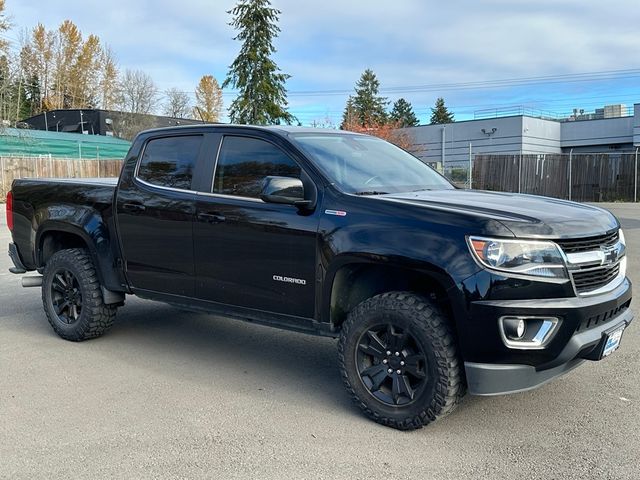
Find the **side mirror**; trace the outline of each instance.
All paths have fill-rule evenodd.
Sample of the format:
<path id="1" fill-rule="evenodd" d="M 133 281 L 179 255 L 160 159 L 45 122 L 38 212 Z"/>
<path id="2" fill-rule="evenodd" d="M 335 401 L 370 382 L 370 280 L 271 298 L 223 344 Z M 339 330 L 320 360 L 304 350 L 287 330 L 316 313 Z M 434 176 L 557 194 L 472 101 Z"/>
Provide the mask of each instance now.
<path id="1" fill-rule="evenodd" d="M 285 204 L 294 205 L 298 207 L 305 207 L 312 203 L 304 198 L 304 189 L 302 180 L 296 178 L 275 176 L 268 176 L 264 179 L 260 197 L 263 201 L 269 203 Z"/>

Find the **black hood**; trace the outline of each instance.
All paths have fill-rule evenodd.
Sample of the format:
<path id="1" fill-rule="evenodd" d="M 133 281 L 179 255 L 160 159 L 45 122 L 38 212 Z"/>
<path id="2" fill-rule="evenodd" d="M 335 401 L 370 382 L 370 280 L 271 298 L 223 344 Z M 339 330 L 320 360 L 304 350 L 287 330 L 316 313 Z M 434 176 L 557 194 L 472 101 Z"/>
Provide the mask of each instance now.
<path id="1" fill-rule="evenodd" d="M 521 194 L 457 189 L 455 190 L 434 190 L 383 195 L 376 197 L 381 200 L 404 203 L 431 209 L 446 210 L 495 220 L 507 227 L 517 237 L 542 238 L 574 238 L 594 236 L 603 234 L 619 227 L 618 221 L 610 212 L 597 207 L 553 198 Z"/>

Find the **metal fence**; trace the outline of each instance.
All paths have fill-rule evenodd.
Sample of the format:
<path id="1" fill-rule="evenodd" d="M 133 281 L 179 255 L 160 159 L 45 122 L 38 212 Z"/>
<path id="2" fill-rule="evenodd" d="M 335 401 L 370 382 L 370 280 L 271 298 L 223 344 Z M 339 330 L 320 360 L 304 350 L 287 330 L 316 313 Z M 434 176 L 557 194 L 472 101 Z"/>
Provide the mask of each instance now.
<path id="1" fill-rule="evenodd" d="M 469 179 L 469 166 L 451 167 L 445 169 L 445 175 L 459 187 L 498 191 L 525 193 L 586 202 L 609 202 L 616 201 L 637 202 L 640 179 L 638 172 L 638 156 L 634 153 L 596 153 L 594 154 L 476 154 L 471 164 L 472 175 Z"/>
<path id="2" fill-rule="evenodd" d="M 123 163 L 122 159 L 108 159 L 92 160 L 72 158 L 54 158 L 49 156 L 35 157 L 8 157 L 0 156 L 0 201 L 4 201 L 6 194 L 11 187 L 12 181 L 17 178 L 31 177 L 42 178 L 81 178 L 114 177 L 118 176 Z"/>
<path id="3" fill-rule="evenodd" d="M 640 179 L 638 168 L 638 155 L 631 153 L 606 154 L 479 154 L 472 158 L 471 167 L 472 175 L 469 179 L 469 165 L 445 168 L 445 175 L 459 187 L 498 191 L 526 193 L 587 202 L 607 202 L 616 201 L 637 202 Z M 118 177 L 122 164 L 122 159 L 105 159 L 95 160 L 71 158 L 56 158 L 48 156 L 34 157 L 0 157 L 0 202 L 4 199 L 14 179 L 26 177 L 67 178 Z"/>

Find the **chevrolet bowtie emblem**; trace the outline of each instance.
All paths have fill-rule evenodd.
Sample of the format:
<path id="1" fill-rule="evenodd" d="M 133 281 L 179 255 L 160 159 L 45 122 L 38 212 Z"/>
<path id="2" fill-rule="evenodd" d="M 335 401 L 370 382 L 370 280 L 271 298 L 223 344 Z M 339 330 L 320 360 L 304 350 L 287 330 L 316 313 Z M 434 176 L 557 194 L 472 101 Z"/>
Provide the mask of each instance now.
<path id="1" fill-rule="evenodd" d="M 603 264 L 615 263 L 617 261 L 618 257 L 618 251 L 616 247 L 614 246 L 607 246 L 605 247 L 601 247 L 601 249 L 604 254 Z"/>

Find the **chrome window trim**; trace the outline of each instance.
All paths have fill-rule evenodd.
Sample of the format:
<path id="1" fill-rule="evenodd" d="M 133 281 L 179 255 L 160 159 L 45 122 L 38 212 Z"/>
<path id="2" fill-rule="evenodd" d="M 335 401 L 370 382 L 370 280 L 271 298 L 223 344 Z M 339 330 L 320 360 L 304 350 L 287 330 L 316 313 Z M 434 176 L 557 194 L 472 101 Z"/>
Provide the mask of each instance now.
<path id="1" fill-rule="evenodd" d="M 199 196 L 216 197 L 228 199 L 233 199 L 249 201 L 256 203 L 267 204 L 263 200 L 259 198 L 242 196 L 236 195 L 232 195 L 216 193 L 202 192 L 194 192 Z"/>
<path id="2" fill-rule="evenodd" d="M 162 186 L 150 183 L 134 175 L 134 180 L 139 183 L 149 187 L 173 192 L 185 193 L 195 195 L 196 195 L 200 192 L 193 190 L 188 190 L 172 187 Z"/>

